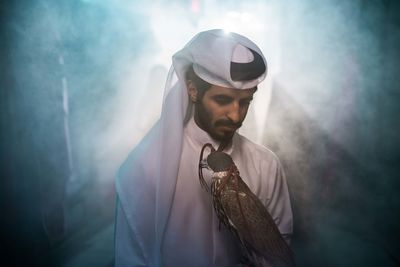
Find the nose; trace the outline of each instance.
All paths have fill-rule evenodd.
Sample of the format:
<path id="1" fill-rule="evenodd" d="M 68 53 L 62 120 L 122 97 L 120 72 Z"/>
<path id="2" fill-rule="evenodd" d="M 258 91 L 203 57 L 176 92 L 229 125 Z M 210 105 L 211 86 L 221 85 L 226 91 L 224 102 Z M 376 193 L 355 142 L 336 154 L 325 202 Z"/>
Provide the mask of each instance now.
<path id="1" fill-rule="evenodd" d="M 238 123 L 240 120 L 240 107 L 239 103 L 235 102 L 233 102 L 230 106 L 228 111 L 227 116 L 233 123 Z"/>

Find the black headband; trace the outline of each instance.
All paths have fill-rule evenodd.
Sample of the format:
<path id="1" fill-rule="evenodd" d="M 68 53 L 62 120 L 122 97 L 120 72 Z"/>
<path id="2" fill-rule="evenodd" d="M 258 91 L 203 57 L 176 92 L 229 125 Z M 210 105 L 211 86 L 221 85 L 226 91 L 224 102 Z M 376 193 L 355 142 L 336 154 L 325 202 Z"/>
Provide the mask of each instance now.
<path id="1" fill-rule="evenodd" d="M 257 78 L 262 75 L 265 71 L 266 67 L 262 58 L 258 53 L 251 49 L 246 47 L 252 53 L 254 58 L 252 62 L 246 63 L 241 63 L 231 62 L 230 67 L 230 73 L 232 81 L 244 81 L 253 80 Z"/>

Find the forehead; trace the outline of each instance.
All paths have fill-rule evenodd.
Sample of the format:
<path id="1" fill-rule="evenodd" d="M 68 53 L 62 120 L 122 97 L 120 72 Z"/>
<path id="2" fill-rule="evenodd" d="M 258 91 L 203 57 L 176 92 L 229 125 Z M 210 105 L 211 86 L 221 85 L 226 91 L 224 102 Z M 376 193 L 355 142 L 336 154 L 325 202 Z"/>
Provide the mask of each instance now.
<path id="1" fill-rule="evenodd" d="M 222 95 L 230 97 L 239 99 L 252 97 L 256 90 L 256 88 L 246 89 L 239 89 L 223 87 L 215 85 L 213 85 L 206 91 L 205 96 L 206 96 L 210 97 L 218 95 Z"/>

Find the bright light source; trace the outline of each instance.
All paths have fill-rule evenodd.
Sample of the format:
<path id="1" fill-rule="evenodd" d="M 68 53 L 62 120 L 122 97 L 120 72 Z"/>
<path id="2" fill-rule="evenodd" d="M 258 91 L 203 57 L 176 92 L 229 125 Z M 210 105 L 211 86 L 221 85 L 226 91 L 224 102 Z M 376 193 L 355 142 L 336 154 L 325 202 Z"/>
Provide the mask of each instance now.
<path id="1" fill-rule="evenodd" d="M 223 28 L 224 34 L 226 35 L 228 35 L 232 32 L 228 30 L 229 29 Z"/>

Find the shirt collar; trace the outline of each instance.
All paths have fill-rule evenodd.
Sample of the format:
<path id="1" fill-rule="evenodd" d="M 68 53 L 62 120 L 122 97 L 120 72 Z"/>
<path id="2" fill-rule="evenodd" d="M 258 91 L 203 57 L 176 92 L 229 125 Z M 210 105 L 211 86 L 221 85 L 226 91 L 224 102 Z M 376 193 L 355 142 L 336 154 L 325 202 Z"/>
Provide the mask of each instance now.
<path id="1" fill-rule="evenodd" d="M 192 117 L 185 126 L 184 133 L 195 145 L 201 148 L 204 144 L 209 143 L 211 143 L 214 148 L 217 149 L 220 144 L 220 142 L 214 139 L 205 131 L 198 126 L 195 121 L 193 115 Z M 231 154 L 233 150 L 233 143 L 235 142 L 230 142 L 230 144 L 222 151 L 228 154 Z"/>

